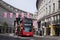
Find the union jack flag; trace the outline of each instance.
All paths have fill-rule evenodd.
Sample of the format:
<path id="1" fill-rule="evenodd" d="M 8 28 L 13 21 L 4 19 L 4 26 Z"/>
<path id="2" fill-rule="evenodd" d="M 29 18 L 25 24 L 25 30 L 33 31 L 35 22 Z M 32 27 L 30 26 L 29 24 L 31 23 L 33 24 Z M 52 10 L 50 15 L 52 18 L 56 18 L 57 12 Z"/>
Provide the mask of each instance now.
<path id="1" fill-rule="evenodd" d="M 4 12 L 4 18 L 8 17 L 7 16 L 7 12 Z"/>
<path id="2" fill-rule="evenodd" d="M 22 11 L 21 16 L 21 18 L 24 18 L 24 13 Z"/>
<path id="3" fill-rule="evenodd" d="M 30 13 L 27 13 L 27 18 L 30 18 Z"/>
<path id="4" fill-rule="evenodd" d="M 10 18 L 14 17 L 13 16 L 13 13 L 10 13 Z"/>
<path id="5" fill-rule="evenodd" d="M 37 26 L 36 27 L 38 26 L 37 20 L 34 20 L 33 22 L 33 26 Z"/>
<path id="6" fill-rule="evenodd" d="M 16 18 L 18 18 L 18 13 L 16 13 Z"/>

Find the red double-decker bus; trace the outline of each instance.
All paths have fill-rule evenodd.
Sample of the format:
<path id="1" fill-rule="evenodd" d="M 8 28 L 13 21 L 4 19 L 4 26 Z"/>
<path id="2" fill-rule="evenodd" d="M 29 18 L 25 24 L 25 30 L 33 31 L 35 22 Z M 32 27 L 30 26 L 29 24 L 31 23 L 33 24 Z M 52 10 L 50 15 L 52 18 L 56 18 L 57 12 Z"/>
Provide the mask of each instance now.
<path id="1" fill-rule="evenodd" d="M 23 36 L 33 36 L 33 20 L 30 18 L 26 18 L 26 17 L 22 19 L 21 18 L 20 23 L 17 27 L 17 34 Z"/>

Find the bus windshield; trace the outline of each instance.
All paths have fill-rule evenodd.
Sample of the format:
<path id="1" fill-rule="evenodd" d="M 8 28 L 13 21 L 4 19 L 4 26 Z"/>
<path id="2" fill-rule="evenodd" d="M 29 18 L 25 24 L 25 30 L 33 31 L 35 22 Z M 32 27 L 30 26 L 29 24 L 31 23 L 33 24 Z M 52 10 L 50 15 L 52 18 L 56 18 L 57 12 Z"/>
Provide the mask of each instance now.
<path id="1" fill-rule="evenodd" d="M 32 27 L 28 26 L 24 26 L 24 31 L 27 32 L 31 32 L 32 31 Z"/>

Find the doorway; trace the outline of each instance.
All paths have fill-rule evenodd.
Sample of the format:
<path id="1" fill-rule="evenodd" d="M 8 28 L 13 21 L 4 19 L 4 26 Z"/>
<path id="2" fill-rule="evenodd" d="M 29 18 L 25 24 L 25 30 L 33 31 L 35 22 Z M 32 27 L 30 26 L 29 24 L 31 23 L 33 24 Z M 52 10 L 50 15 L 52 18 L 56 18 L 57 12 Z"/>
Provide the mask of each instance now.
<path id="1" fill-rule="evenodd" d="M 46 28 L 46 31 L 47 35 L 50 35 L 50 28 Z"/>
<path id="2" fill-rule="evenodd" d="M 60 25 L 55 25 L 55 34 L 56 36 L 60 36 Z"/>

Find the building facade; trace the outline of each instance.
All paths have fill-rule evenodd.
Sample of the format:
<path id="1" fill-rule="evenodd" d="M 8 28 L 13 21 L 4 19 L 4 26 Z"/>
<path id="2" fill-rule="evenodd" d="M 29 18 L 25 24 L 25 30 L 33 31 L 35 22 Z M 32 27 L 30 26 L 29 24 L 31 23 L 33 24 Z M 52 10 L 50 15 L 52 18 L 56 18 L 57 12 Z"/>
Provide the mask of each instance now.
<path id="1" fill-rule="evenodd" d="M 38 17 L 37 18 L 39 27 L 42 32 L 41 34 L 44 35 L 56 36 L 55 35 L 59 36 L 60 32 L 60 0 L 37 0 L 36 5 L 38 12 Z"/>
<path id="2" fill-rule="evenodd" d="M 33 17 L 34 21 L 33 19 L 33 24 L 35 31 L 35 35 L 37 35 L 38 31 L 38 27 L 37 16 L 38 16 L 36 11 L 35 13 L 34 11 Z"/>
<path id="3" fill-rule="evenodd" d="M 13 33 L 14 27 L 15 14 L 16 13 L 12 12 L 12 10 L 7 6 L 11 6 L 9 5 L 3 1 L 1 0 L 0 3 L 0 32 L 3 33 L 3 32 L 8 33 Z M 6 22 L 8 26 L 5 28 L 3 27 L 3 23 Z M 10 13 L 13 13 L 13 17 L 11 19 L 10 17 Z M 8 17 L 4 18 L 4 13 L 8 13 L 7 14 L 6 16 Z M 8 30 L 8 31 L 7 32 L 7 30 Z"/>
<path id="4" fill-rule="evenodd" d="M 5 2 L 3 0 L 0 0 L 0 27 L 2 27 L 4 22 L 6 22 L 8 24 L 8 26 L 6 30 L 8 30 L 8 33 L 10 31 L 13 32 L 14 29 L 16 28 L 14 28 L 14 22 L 16 20 L 16 13 L 18 13 L 18 16 L 21 15 L 21 13 L 24 13 L 24 16 L 27 16 L 27 14 L 28 12 L 19 9 L 12 6 L 11 5 Z M 33 18 L 33 14 L 32 13 L 30 13 L 30 18 Z M 4 18 L 4 13 L 7 13 L 6 17 L 7 16 L 6 18 Z M 13 15 L 12 18 L 10 18 L 10 13 L 12 13 Z M 2 28 L 0 28 L 1 29 L 0 32 L 1 32 L 1 30 L 4 30 Z M 9 30 L 8 29 L 9 29 Z M 5 32 L 6 32 L 6 31 Z"/>

